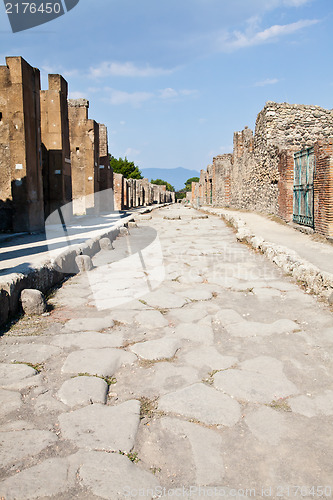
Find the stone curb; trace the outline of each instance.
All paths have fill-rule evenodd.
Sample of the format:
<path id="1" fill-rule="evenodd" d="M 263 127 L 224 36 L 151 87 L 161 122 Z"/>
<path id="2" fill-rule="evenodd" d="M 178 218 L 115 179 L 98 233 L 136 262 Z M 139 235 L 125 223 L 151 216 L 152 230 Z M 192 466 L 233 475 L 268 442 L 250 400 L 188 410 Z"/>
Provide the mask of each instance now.
<path id="1" fill-rule="evenodd" d="M 99 240 L 106 237 L 110 239 L 112 243 L 117 237 L 120 232 L 121 227 L 127 227 L 129 222 L 133 221 L 137 214 L 149 213 L 153 210 L 169 205 L 170 204 L 162 204 L 160 205 L 145 207 L 119 220 L 111 229 L 107 230 L 103 229 L 98 235 L 79 244 L 71 246 L 58 255 L 56 259 L 44 262 L 40 267 L 32 268 L 29 272 L 23 273 L 13 273 L 6 276 L 0 276 L 0 327 L 9 321 L 20 309 L 20 295 L 23 289 L 36 289 L 45 294 L 54 286 L 62 281 L 65 276 L 77 274 L 79 271 L 75 262 L 75 258 L 79 255 L 87 255 L 92 257 L 100 251 Z"/>
<path id="2" fill-rule="evenodd" d="M 262 238 L 256 236 L 250 230 L 242 218 L 237 218 L 226 213 L 220 213 L 209 211 L 210 214 L 219 216 L 233 226 L 236 230 L 236 237 L 238 241 L 247 243 L 256 250 L 258 250 L 287 274 L 291 275 L 293 278 L 307 287 L 308 291 L 317 295 L 332 303 L 333 291 L 333 275 L 320 269 L 309 262 L 303 259 L 294 251 L 284 246 L 266 241 Z"/>

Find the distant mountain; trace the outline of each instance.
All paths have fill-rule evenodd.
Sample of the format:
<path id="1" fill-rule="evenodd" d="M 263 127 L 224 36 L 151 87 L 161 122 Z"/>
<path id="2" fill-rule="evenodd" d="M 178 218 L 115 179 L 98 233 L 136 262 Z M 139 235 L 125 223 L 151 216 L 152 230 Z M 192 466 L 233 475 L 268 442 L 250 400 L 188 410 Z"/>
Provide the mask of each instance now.
<path id="1" fill-rule="evenodd" d="M 184 185 L 186 181 L 190 178 L 195 177 L 200 177 L 200 171 L 186 169 L 182 167 L 171 169 L 161 169 L 155 168 L 139 169 L 144 177 L 149 179 L 149 181 L 159 179 L 161 179 L 169 183 L 174 186 L 176 191 L 181 189 L 185 187 Z"/>

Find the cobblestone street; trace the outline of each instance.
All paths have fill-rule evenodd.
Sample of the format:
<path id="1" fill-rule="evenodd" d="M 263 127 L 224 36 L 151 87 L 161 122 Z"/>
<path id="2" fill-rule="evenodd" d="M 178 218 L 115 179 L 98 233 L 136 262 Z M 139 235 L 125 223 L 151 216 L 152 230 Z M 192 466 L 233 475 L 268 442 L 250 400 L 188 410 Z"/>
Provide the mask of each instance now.
<path id="1" fill-rule="evenodd" d="M 1 496 L 6 500 L 47 499 L 62 500 L 188 497 L 197 500 L 204 497 L 243 498 L 248 497 L 291 498 L 328 498 L 332 497 L 333 429 L 333 319 L 329 306 L 303 290 L 262 255 L 237 241 L 234 232 L 218 216 L 208 215 L 180 205 L 173 205 L 136 218 L 137 227 L 131 227 L 113 242 L 114 249 L 101 251 L 93 259 L 94 269 L 71 278 L 49 298 L 50 314 L 37 318 L 23 318 L 1 337 L 0 371 L 1 389 L 0 428 Z"/>

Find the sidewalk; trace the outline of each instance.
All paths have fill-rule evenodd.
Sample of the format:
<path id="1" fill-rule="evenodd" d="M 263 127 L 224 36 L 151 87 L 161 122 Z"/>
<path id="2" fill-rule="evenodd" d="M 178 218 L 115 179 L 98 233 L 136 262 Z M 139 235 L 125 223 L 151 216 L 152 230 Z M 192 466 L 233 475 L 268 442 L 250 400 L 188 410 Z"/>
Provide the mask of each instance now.
<path id="1" fill-rule="evenodd" d="M 40 267 L 57 258 L 62 252 L 70 247 L 76 247 L 84 242 L 121 225 L 136 214 L 148 209 L 142 208 L 93 216 L 76 216 L 65 229 L 61 224 L 49 225 L 45 226 L 45 232 L 36 234 L 21 233 L 12 235 L 4 235 L 0 240 L 0 276 L 7 275 L 13 273 L 25 273 L 30 271 L 31 269 Z"/>
<path id="2" fill-rule="evenodd" d="M 315 271 L 319 280 L 325 281 L 321 295 L 329 297 L 333 290 L 333 244 L 320 238 L 319 235 L 309 235 L 301 232 L 286 224 L 282 223 L 276 222 L 263 215 L 257 213 L 233 210 L 221 208 L 214 208 L 206 206 L 201 208 L 206 212 L 221 216 L 230 222 L 239 232 L 239 239 L 244 239 L 254 247 L 266 253 L 277 265 L 287 272 L 291 272 L 297 278 L 301 277 L 294 270 L 300 266 L 307 267 L 307 273 L 313 277 Z M 304 281 L 313 292 L 318 293 L 318 282 L 314 288 L 310 278 L 304 275 L 306 278 Z M 281 260 L 282 255 L 286 257 Z"/>
<path id="3" fill-rule="evenodd" d="M 99 239 L 106 237 L 113 241 L 117 236 L 121 227 L 125 225 L 139 215 L 160 207 L 162 205 L 153 205 L 148 207 L 142 207 L 134 209 L 95 216 L 77 216 L 67 225 L 58 224 L 46 225 L 44 233 L 34 234 L 15 234 L 11 239 L 9 234 L 0 240 L 0 326 L 6 323 L 9 318 L 17 313 L 19 307 L 20 293 L 25 288 L 35 288 L 45 293 L 62 280 L 66 274 L 75 274 L 76 270 L 75 257 L 79 254 L 85 254 L 92 257 L 100 250 Z"/>

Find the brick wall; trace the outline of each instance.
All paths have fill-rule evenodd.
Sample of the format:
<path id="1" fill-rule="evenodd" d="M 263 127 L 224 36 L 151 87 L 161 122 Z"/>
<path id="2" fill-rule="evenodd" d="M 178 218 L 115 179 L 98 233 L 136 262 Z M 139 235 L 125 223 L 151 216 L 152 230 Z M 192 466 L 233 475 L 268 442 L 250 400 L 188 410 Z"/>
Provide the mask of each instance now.
<path id="1" fill-rule="evenodd" d="M 67 94 L 68 96 L 68 85 L 61 75 L 48 75 L 49 86 L 49 90 L 41 91 L 41 133 L 43 157 L 43 185 L 45 218 L 59 208 L 71 202 L 72 196 L 71 164 L 70 153 L 68 110 Z M 63 209 L 66 210 L 66 218 L 70 218 L 71 214 L 69 212 L 71 205 Z"/>
<path id="2" fill-rule="evenodd" d="M 293 195 L 294 173 L 294 149 L 282 151 L 279 155 L 279 163 L 278 168 L 279 172 L 278 193 L 278 216 L 287 222 L 291 222 L 293 218 Z"/>
<path id="3" fill-rule="evenodd" d="M 331 140 L 327 143 L 317 142 L 314 147 L 314 152 L 316 165 L 314 181 L 314 217 L 315 231 L 329 238 L 333 238 L 333 140 Z"/>
<path id="4" fill-rule="evenodd" d="M 1 115 L 0 126 L 0 214 L 4 221 L 0 225 L 1 230 L 26 231 L 38 231 L 44 229 L 44 218 L 42 172 L 41 140 L 40 129 L 40 73 L 38 69 L 31 67 L 22 57 L 6 57 L 6 66 L 0 66 L 0 111 Z"/>

